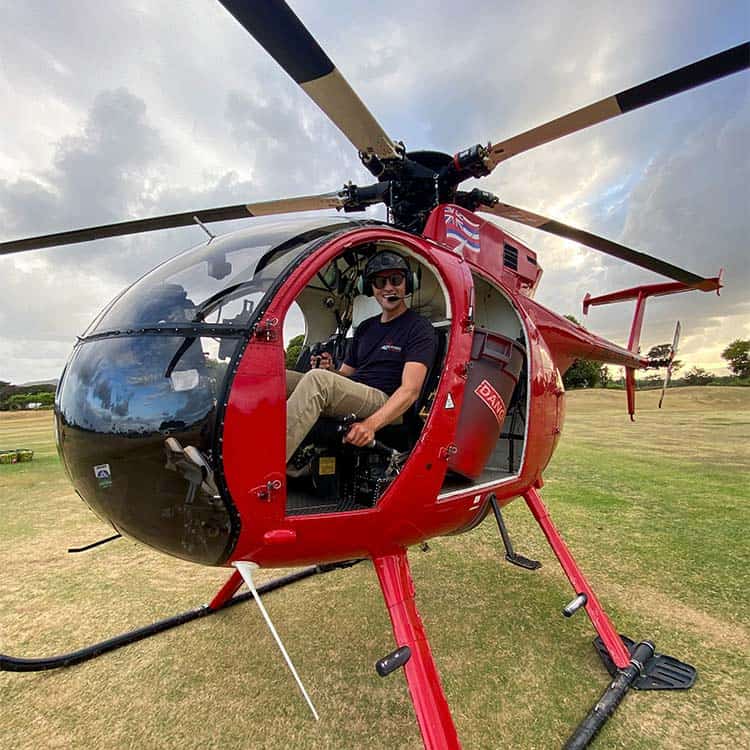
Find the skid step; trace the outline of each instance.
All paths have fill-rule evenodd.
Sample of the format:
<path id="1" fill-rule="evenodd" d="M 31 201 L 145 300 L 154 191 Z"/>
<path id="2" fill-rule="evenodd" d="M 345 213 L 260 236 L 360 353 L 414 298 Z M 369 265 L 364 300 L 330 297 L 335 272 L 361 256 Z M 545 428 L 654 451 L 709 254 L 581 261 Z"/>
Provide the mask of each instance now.
<path id="1" fill-rule="evenodd" d="M 541 562 L 523 556 L 515 552 L 508 532 L 503 519 L 499 505 L 494 494 L 490 494 L 490 503 L 497 522 L 498 528 L 506 551 L 505 558 L 510 563 L 522 568 L 529 570 L 535 570 L 541 567 Z"/>

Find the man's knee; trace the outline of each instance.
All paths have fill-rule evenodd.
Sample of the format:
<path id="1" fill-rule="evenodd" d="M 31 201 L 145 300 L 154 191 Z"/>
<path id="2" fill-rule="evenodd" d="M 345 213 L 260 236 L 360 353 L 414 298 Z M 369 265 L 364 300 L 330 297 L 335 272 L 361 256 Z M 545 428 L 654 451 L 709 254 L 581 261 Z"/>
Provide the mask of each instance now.
<path id="1" fill-rule="evenodd" d="M 332 386 L 336 378 L 340 376 L 335 373 L 324 369 L 316 368 L 305 373 L 302 377 L 296 390 L 300 390 L 300 393 L 311 394 L 319 393 L 324 396 L 330 394 Z"/>

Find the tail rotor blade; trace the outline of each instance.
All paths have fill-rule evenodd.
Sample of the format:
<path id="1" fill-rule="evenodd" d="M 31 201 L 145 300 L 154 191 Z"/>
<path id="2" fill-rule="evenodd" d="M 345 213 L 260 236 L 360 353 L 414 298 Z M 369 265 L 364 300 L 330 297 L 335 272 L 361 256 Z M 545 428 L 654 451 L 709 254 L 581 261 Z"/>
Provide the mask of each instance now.
<path id="1" fill-rule="evenodd" d="M 665 396 L 666 390 L 670 383 L 673 369 L 673 364 L 675 360 L 678 348 L 681 331 L 681 325 L 680 321 L 677 321 L 667 369 L 664 380 L 658 404 L 658 408 L 661 408 Z"/>
<path id="2" fill-rule="evenodd" d="M 742 44 L 623 91 L 515 136 L 491 145 L 485 165 L 491 170 L 511 157 L 557 139 L 655 102 L 743 70 L 750 67 L 750 41 Z"/>
<path id="3" fill-rule="evenodd" d="M 673 361 L 676 356 L 678 349 L 680 339 L 681 331 L 681 325 L 680 321 L 677 321 L 675 332 L 673 339 L 671 360 Z"/>

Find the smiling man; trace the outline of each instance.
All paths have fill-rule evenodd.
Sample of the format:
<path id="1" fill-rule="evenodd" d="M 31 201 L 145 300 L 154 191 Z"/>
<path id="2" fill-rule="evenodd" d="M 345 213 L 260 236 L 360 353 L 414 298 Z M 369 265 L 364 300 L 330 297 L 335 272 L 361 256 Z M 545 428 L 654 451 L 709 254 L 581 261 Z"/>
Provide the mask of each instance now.
<path id="1" fill-rule="evenodd" d="M 328 353 L 322 355 L 315 368 L 303 374 L 287 371 L 287 437 L 286 456 L 288 461 L 320 416 L 344 416 L 355 413 L 359 420 L 352 425 L 344 441 L 362 448 L 373 441 L 378 430 L 400 417 L 417 399 L 436 352 L 435 334 L 429 321 L 406 306 L 405 300 L 413 291 L 411 271 L 405 259 L 396 253 L 387 251 L 373 256 L 366 265 L 363 276 L 363 293 L 375 298 L 383 312 L 362 322 L 355 332 L 350 352 L 338 371 L 333 371 L 333 361 Z"/>

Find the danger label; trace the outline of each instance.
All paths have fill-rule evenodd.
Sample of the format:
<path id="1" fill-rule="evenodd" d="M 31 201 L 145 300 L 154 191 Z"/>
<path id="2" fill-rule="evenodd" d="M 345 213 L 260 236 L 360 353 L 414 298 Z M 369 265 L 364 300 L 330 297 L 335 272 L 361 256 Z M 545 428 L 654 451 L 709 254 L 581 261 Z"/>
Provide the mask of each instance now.
<path id="1" fill-rule="evenodd" d="M 506 412 L 506 407 L 501 397 L 492 385 L 485 378 L 474 391 L 474 392 L 492 412 L 500 425 L 503 423 Z"/>

